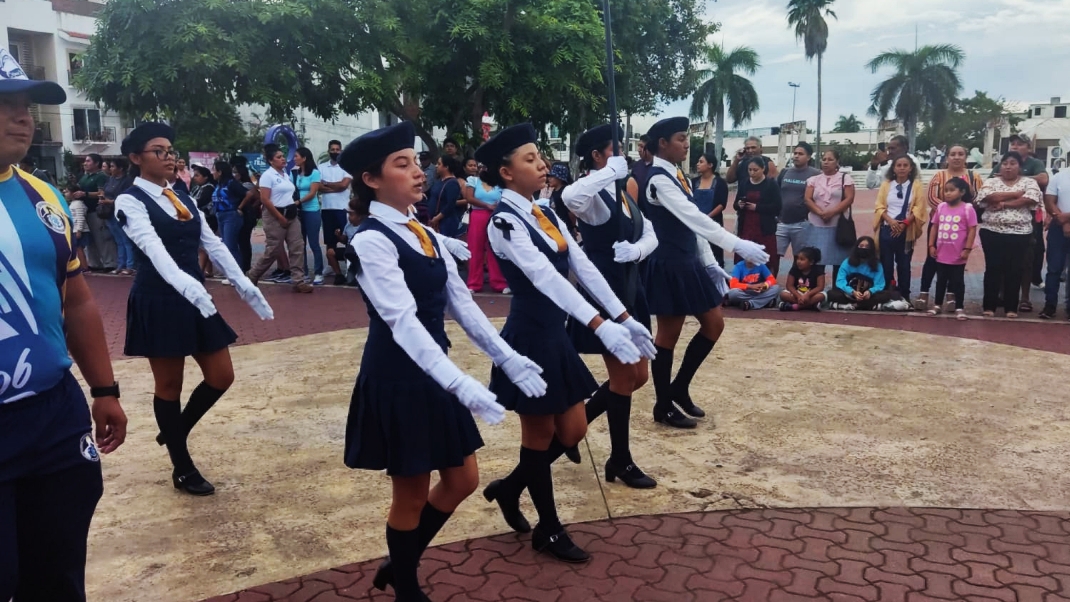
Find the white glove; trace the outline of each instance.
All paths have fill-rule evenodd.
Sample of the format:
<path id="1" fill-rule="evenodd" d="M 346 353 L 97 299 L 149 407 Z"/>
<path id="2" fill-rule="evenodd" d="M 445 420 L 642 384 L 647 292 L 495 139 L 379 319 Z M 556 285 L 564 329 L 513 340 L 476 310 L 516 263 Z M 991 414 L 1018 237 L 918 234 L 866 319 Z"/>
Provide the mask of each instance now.
<path id="1" fill-rule="evenodd" d="M 720 265 L 715 262 L 705 267 L 707 273 L 714 283 L 718 291 L 722 296 L 726 295 L 729 289 L 728 281 L 730 280 L 730 276 Z"/>
<path id="2" fill-rule="evenodd" d="M 448 238 L 440 238 L 446 248 L 447 251 L 457 259 L 461 261 L 467 261 L 472 257 L 468 247 L 467 243 L 456 239 Z"/>
<path id="3" fill-rule="evenodd" d="M 634 243 L 623 241 L 618 241 L 613 244 L 613 248 L 615 252 L 614 262 L 619 263 L 633 263 L 639 261 L 641 257 L 641 251 L 638 245 Z"/>
<path id="4" fill-rule="evenodd" d="M 653 360 L 656 355 L 656 348 L 654 344 L 653 337 L 649 330 L 643 324 L 639 322 L 633 317 L 630 317 L 621 324 L 629 331 L 632 341 L 642 355 L 648 359 Z"/>
<path id="5" fill-rule="evenodd" d="M 210 295 L 200 282 L 192 281 L 183 293 L 184 297 L 199 310 L 203 317 L 207 318 L 217 313 L 217 310 Z"/>
<path id="6" fill-rule="evenodd" d="M 487 424 L 496 425 L 504 419 L 505 411 L 503 407 L 496 402 L 496 396 L 481 383 L 468 375 L 462 375 L 454 380 L 446 389 L 458 398 L 459 402 Z"/>
<path id="7" fill-rule="evenodd" d="M 632 335 L 628 328 L 619 324 L 606 320 L 594 332 L 612 355 L 625 364 L 633 364 L 638 363 L 641 357 L 640 351 L 632 341 Z"/>
<path id="8" fill-rule="evenodd" d="M 607 167 L 613 171 L 615 175 L 615 180 L 624 179 L 629 174 L 627 160 L 622 156 L 613 156 L 608 159 Z"/>
<path id="9" fill-rule="evenodd" d="M 547 390 L 547 383 L 541 378 L 542 368 L 525 356 L 515 352 L 511 357 L 504 361 L 500 367 L 506 375 L 527 397 L 536 398 L 544 396 Z"/>
<path id="10" fill-rule="evenodd" d="M 238 293 L 240 298 L 247 303 L 262 320 L 273 320 L 274 314 L 272 309 L 266 300 L 259 288 L 253 284 L 249 278 L 243 276 L 242 278 L 232 280 L 232 283 Z"/>
<path id="11" fill-rule="evenodd" d="M 751 241 L 740 239 L 736 244 L 732 251 L 741 257 L 744 261 L 756 264 L 766 264 L 769 260 L 769 255 L 765 251 L 763 246 Z"/>

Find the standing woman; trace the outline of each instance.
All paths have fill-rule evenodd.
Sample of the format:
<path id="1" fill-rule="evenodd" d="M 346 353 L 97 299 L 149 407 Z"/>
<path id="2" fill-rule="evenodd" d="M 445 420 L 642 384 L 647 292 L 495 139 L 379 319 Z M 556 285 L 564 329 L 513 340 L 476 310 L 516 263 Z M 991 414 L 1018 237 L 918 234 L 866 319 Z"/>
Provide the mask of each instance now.
<path id="1" fill-rule="evenodd" d="M 293 198 L 296 186 L 284 172 L 287 160 L 277 145 L 269 144 L 264 146 L 264 156 L 270 166 L 259 179 L 260 199 L 264 210 L 263 215 L 265 242 L 265 249 L 264 253 L 248 274 L 254 285 L 260 280 L 264 273 L 276 260 L 276 255 L 285 248 L 294 292 L 303 293 L 313 293 L 313 287 L 305 281 L 304 262 L 304 241 L 300 223 L 298 219 L 299 209 Z"/>
<path id="2" fill-rule="evenodd" d="M 1042 200 L 1042 193 L 1035 179 L 1021 176 L 1023 158 L 1019 153 L 1012 151 L 1004 155 L 1000 163 L 999 176 L 986 180 L 977 196 L 976 205 L 983 210 L 979 227 L 985 261 L 983 315 L 991 317 L 1001 302 L 1008 318 L 1016 318 L 1023 274 L 1026 270 L 1025 260 L 1033 234 L 1033 213 Z"/>
<path id="3" fill-rule="evenodd" d="M 685 116 L 660 120 L 649 129 L 647 148 L 654 156 L 645 187 L 640 190 L 640 205 L 647 218 L 653 225 L 659 244 L 647 261 L 645 282 L 650 313 L 657 319 L 656 355 L 651 366 L 656 398 L 654 421 L 676 428 L 695 428 L 696 422 L 678 411 L 676 405 L 692 416 L 702 417 L 706 414 L 690 399 L 689 388 L 692 379 L 723 331 L 722 296 L 713 278 L 728 279 L 726 275 L 716 263 L 708 247 L 699 243 L 699 237 L 754 263 L 766 264 L 770 256 L 757 244 L 734 236 L 696 207 L 689 183 L 677 166 L 689 156 L 688 120 Z M 674 351 L 687 316 L 696 316 L 701 327 L 689 343 L 676 378 L 671 380 Z"/>
<path id="4" fill-rule="evenodd" d="M 248 272 L 252 264 L 252 248 L 251 239 L 252 233 L 261 218 L 261 204 L 259 198 L 259 191 L 253 182 L 247 165 L 244 161 L 245 157 L 238 155 L 231 160 L 234 179 L 240 182 L 246 192 L 236 209 L 243 220 L 239 231 L 238 246 L 240 253 L 240 264 L 244 272 Z M 243 161 L 236 161 L 239 157 Z"/>
<path id="5" fill-rule="evenodd" d="M 694 201 L 699 210 L 723 227 L 724 221 L 724 211 L 727 207 L 729 195 L 728 183 L 719 174 L 714 153 L 708 153 L 701 154 L 695 166 L 699 176 L 692 179 L 692 185 Z M 718 263 L 724 265 L 724 254 L 722 249 L 712 243 L 708 243 Z"/>
<path id="6" fill-rule="evenodd" d="M 313 257 L 314 265 L 313 285 L 322 285 L 324 281 L 323 274 L 324 269 L 322 249 L 320 243 L 320 234 L 322 227 L 321 207 L 319 197 L 321 175 L 311 151 L 305 147 L 299 147 L 295 153 L 295 182 L 300 210 L 300 219 L 303 238 Z M 308 271 L 306 254 L 303 266 L 306 275 Z"/>
<path id="7" fill-rule="evenodd" d="M 836 240 L 837 227 L 841 219 L 853 219 L 849 211 L 855 199 L 855 188 L 853 179 L 840 171 L 840 156 L 838 150 L 824 150 L 821 159 L 821 174 L 810 177 L 807 182 L 804 200 L 809 212 L 809 224 L 806 246 L 817 248 L 825 265 L 833 265 L 833 282 L 837 278 L 842 262 L 846 260 L 852 251 L 854 244 L 842 246 Z"/>
<path id="8" fill-rule="evenodd" d="M 476 159 L 470 159 L 465 166 L 475 165 L 475 174 L 469 175 L 463 193 L 464 197 L 471 209 L 467 234 L 467 243 L 471 256 L 468 267 L 468 288 L 473 292 L 480 292 L 483 287 L 483 266 L 486 262 L 491 288 L 497 293 L 505 292 L 508 286 L 489 244 L 487 231 L 493 213 L 501 197 L 501 188 L 484 183 L 479 176 L 480 167 Z"/>
<path id="9" fill-rule="evenodd" d="M 215 188 L 215 179 L 208 169 L 199 165 L 194 165 L 192 169 L 192 184 L 189 194 L 198 209 L 205 217 L 205 223 L 213 233 L 219 236 L 218 223 L 212 199 Z M 206 278 L 212 278 L 214 269 L 205 249 L 201 248 L 198 252 L 199 256 L 199 265 Z"/>
<path id="10" fill-rule="evenodd" d="M 904 155 L 895 159 L 878 193 L 874 214 L 873 232 L 878 243 L 880 260 L 884 271 L 885 280 L 891 289 L 893 283 L 904 300 L 910 302 L 911 261 L 915 240 L 924 239 L 924 231 L 928 218 L 928 201 L 917 165 L 910 156 Z"/>
<path id="11" fill-rule="evenodd" d="M 587 130 L 578 139 L 576 147 L 583 168 L 589 174 L 562 190 L 563 204 L 577 217 L 584 252 L 598 269 L 628 312 L 649 330 L 650 318 L 645 292 L 638 264 L 655 250 L 658 241 L 651 225 L 647 223 L 634 200 L 622 189 L 618 199 L 616 182 L 629 176 L 627 160 L 612 153 L 614 129 L 618 140 L 624 135 L 620 127 L 606 124 Z M 609 378 L 586 403 L 586 417 L 588 424 L 603 413 L 607 413 L 611 442 L 611 454 L 605 466 L 606 480 L 612 482 L 620 478 L 625 485 L 635 488 L 653 488 L 657 483 L 634 464 L 629 447 L 629 425 L 632 394 L 646 383 L 649 376 L 647 360 L 642 358 L 638 364 L 622 364 L 584 324 L 570 318 L 568 326 L 574 348 L 581 354 L 599 354 L 604 358 Z M 603 311 L 601 317 L 607 320 L 614 317 Z"/>
<path id="12" fill-rule="evenodd" d="M 733 206 L 737 213 L 737 233 L 739 238 L 760 244 L 770 257 L 768 267 L 774 277 L 778 276 L 780 256 L 777 252 L 777 241 L 776 236 L 777 220 L 782 208 L 782 203 L 779 184 L 773 179 L 766 177 L 764 167 L 760 161 L 753 160 L 747 163 L 748 180 L 740 183 Z M 742 260 L 738 253 L 733 261 L 739 264 Z"/>
<path id="13" fill-rule="evenodd" d="M 565 449 L 576 445 L 586 433 L 587 423 L 583 403 L 599 386 L 572 345 L 565 327 L 566 314 L 593 330 L 607 350 L 623 364 L 638 364 L 642 353 L 653 356 L 652 340 L 648 329 L 631 316 L 600 273 L 551 212 L 544 212 L 532 200 L 545 181 L 546 165 L 538 153 L 536 132 L 532 124 L 520 124 L 504 129 L 476 150 L 476 158 L 487 167 L 483 179 L 504 189 L 489 231 L 490 242 L 513 294 L 509 315 L 501 334 L 505 341 L 545 369 L 546 394 L 531 395 L 512 383 L 500 369 L 492 370 L 491 387 L 504 407 L 520 414 L 522 433 L 519 463 L 509 476 L 491 483 L 483 493 L 488 501 L 497 501 L 507 523 L 519 533 L 532 529 L 519 510 L 519 495 L 526 486 L 540 518 L 531 538 L 533 548 L 567 562 L 586 562 L 590 556 L 572 542 L 557 516 L 551 470 L 554 453 L 548 449 L 555 437 Z M 570 270 L 582 286 L 614 320 L 605 320 L 568 280 Z"/>
<path id="14" fill-rule="evenodd" d="M 355 268 L 371 321 L 351 402 L 346 431 L 345 462 L 348 467 L 387 472 L 392 481 L 393 495 L 385 532 L 390 558 L 379 570 L 373 582 L 380 589 L 391 583 L 399 602 L 427 601 L 418 582 L 417 567 L 422 553 L 459 504 L 475 490 L 479 481 L 475 451 L 484 445 L 472 416 L 473 412 L 489 424 L 498 424 L 505 414 L 492 393 L 478 381 L 462 372 L 447 356 L 448 343 L 443 318 L 447 309 L 471 338 L 523 390 L 535 395 L 546 391 L 539 367 L 507 346 L 474 302 L 450 254 L 442 252 L 444 239 L 409 216 L 408 208 L 422 197 L 424 177 L 413 148 L 415 129 L 410 121 L 367 133 L 348 144 L 338 162 L 353 178 L 355 213 L 368 214 L 351 241 Z M 439 471 L 440 481 L 430 490 L 430 472 Z"/>
<path id="15" fill-rule="evenodd" d="M 140 170 L 140 176 L 116 201 L 116 215 L 137 248 L 138 271 L 128 298 L 125 355 L 147 358 L 155 380 L 153 409 L 160 432 L 156 442 L 166 446 L 174 468 L 172 476 L 174 488 L 193 495 L 211 495 L 215 487 L 200 475 L 188 451 L 187 439 L 191 430 L 233 383 L 233 369 L 228 348 L 237 337 L 219 314 L 203 284 L 203 275 L 198 265 L 198 249 L 202 244 L 213 261 L 220 265 L 240 295 L 262 319 L 273 319 L 273 312 L 258 289 L 244 274 L 222 242 L 213 234 L 188 194 L 173 191 L 167 181 L 174 172 L 176 154 L 173 148 L 174 130 L 168 125 L 150 122 L 136 127 L 122 144 L 122 151 Z M 204 379 L 192 392 L 184 411 L 180 406 L 185 358 L 191 355 L 201 368 Z"/>
<path id="16" fill-rule="evenodd" d="M 97 215 L 104 214 L 105 223 L 115 242 L 117 252 L 116 269 L 111 273 L 115 274 L 130 275 L 134 273 L 134 246 L 130 239 L 124 233 L 121 226 L 115 217 L 114 203 L 118 196 L 132 185 L 133 178 L 127 174 L 128 162 L 124 158 L 119 158 L 103 163 L 110 166 L 110 176 L 102 190 Z M 106 208 L 101 210 L 100 205 Z"/>
<path id="17" fill-rule="evenodd" d="M 462 185 L 464 170 L 460 160 L 450 155 L 443 155 L 439 158 L 436 169 L 437 178 L 428 195 L 430 219 L 430 226 L 436 231 L 450 238 L 456 236 L 460 228 L 463 211 L 458 206 L 458 201 L 463 200 Z"/>
<path id="18" fill-rule="evenodd" d="M 248 192 L 243 183 L 234 177 L 232 169 L 226 161 L 216 160 L 213 165 L 213 173 L 216 183 L 211 199 L 218 225 L 218 232 L 221 239 L 236 261 L 241 265 L 242 259 L 241 247 L 239 243 L 243 219 L 238 207 L 245 198 Z"/>

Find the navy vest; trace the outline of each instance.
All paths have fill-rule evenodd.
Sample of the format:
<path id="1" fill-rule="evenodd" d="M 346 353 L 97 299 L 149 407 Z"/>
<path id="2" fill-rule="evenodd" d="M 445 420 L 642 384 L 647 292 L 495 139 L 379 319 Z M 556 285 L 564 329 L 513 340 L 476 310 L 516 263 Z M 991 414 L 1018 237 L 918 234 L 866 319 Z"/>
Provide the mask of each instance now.
<path id="1" fill-rule="evenodd" d="M 169 254 L 181 270 L 200 282 L 205 281 L 199 263 L 198 249 L 200 245 L 201 225 L 200 215 L 194 202 L 186 192 L 179 190 L 173 191 L 191 213 L 192 219 L 185 221 L 180 221 L 167 214 L 149 194 L 137 186 L 132 186 L 122 193 L 130 195 L 144 204 L 148 213 L 152 226 Z M 130 293 L 155 294 L 179 294 L 159 273 L 151 261 L 140 248 L 134 245 L 137 271 Z M 121 225 L 125 225 L 126 219 L 120 210 L 117 218 Z"/>
<path id="2" fill-rule="evenodd" d="M 658 247 L 651 256 L 662 260 L 669 260 L 679 258 L 690 260 L 697 257 L 698 251 L 696 234 L 666 208 L 661 206 L 651 204 L 647 198 L 646 186 L 640 189 L 640 206 L 647 217 L 652 223 L 659 242 Z M 655 175 L 660 174 L 665 176 L 693 203 L 693 198 L 679 182 L 675 176 L 660 166 L 655 165 L 650 168 L 647 182 Z M 657 190 L 653 188 L 653 198 L 657 199 Z"/>
<path id="3" fill-rule="evenodd" d="M 563 327 L 567 316 L 566 312 L 535 287 L 521 269 L 509 260 L 496 256 L 500 268 L 508 283 L 513 295 L 508 320 L 512 323 L 517 318 L 538 327 Z M 528 231 L 531 240 L 538 250 L 544 254 L 561 276 L 567 277 L 569 272 L 568 249 L 560 253 L 545 241 L 541 230 L 532 225 L 505 201 L 498 203 L 494 216 L 504 213 L 517 215 Z M 507 241 L 514 226 L 512 222 L 495 217 L 491 220 L 493 225 L 502 231 Z M 560 230 L 559 222 L 552 211 L 543 211 L 544 215 Z"/>
<path id="4" fill-rule="evenodd" d="M 603 189 L 597 194 L 611 212 L 610 220 L 599 226 L 593 226 L 581 220 L 577 223 L 582 236 L 584 252 L 600 271 L 615 294 L 629 308 L 634 306 L 639 280 L 638 276 L 639 270 L 637 263 L 618 263 L 614 260 L 615 254 L 613 244 L 619 241 L 637 242 L 643 234 L 643 220 L 632 218 L 641 214 L 640 210 L 624 190 L 621 191 L 623 202 L 627 203 L 632 217 L 625 213 L 620 202 L 614 202 L 613 195 Z"/>

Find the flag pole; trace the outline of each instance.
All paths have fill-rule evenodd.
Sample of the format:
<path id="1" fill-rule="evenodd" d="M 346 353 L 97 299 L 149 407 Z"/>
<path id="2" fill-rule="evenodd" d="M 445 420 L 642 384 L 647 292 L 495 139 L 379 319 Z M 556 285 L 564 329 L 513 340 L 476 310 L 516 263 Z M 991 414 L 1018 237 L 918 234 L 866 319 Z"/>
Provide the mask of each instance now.
<path id="1" fill-rule="evenodd" d="M 612 145 L 614 156 L 620 153 L 620 142 L 617 134 L 619 126 L 619 118 L 615 88 L 614 49 L 612 35 L 612 20 L 610 4 L 610 0 L 602 0 L 604 28 L 605 33 L 606 63 L 607 70 L 606 79 L 610 121 L 612 129 Z M 615 198 L 620 202 L 622 195 L 622 185 L 621 180 L 616 180 L 615 184 L 616 190 Z M 618 211 L 618 232 L 621 231 L 619 221 L 622 217 L 622 211 Z"/>

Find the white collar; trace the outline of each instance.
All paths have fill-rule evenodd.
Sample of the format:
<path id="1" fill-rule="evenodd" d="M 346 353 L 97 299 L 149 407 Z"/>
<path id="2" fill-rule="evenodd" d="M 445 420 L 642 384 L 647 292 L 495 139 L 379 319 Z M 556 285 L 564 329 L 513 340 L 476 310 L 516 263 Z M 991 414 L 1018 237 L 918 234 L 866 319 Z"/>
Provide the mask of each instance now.
<path id="1" fill-rule="evenodd" d="M 670 174 L 674 174 L 678 171 L 678 167 L 675 165 L 662 158 L 655 156 L 652 165 L 666 169 Z"/>
<path id="2" fill-rule="evenodd" d="M 407 224 L 412 218 L 407 213 L 403 213 L 390 206 L 378 201 L 372 201 L 369 205 L 369 214 L 378 219 L 399 224 Z"/>
<path id="3" fill-rule="evenodd" d="M 502 200 L 506 202 L 523 213 L 528 214 L 532 213 L 532 201 L 515 192 L 510 189 L 502 189 Z"/>
<path id="4" fill-rule="evenodd" d="M 140 177 L 134 179 L 134 184 L 153 197 L 161 197 L 165 188 Z M 170 184 L 165 189 L 171 189 Z"/>

